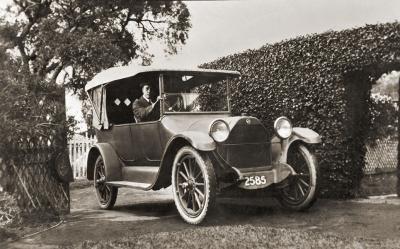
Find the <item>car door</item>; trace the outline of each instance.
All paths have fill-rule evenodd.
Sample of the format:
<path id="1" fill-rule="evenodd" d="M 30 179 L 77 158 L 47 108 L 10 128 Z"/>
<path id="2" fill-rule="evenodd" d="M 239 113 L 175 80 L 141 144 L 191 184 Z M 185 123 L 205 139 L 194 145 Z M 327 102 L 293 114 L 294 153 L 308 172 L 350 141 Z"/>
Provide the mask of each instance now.
<path id="1" fill-rule="evenodd" d="M 138 144 L 131 139 L 132 135 L 132 127 L 135 127 L 135 122 L 132 111 L 132 105 L 133 99 L 132 94 L 129 90 L 129 85 L 120 83 L 121 84 L 116 84 L 107 86 L 107 94 L 104 99 L 107 107 L 107 115 L 109 123 L 109 131 L 112 137 L 109 138 L 109 142 L 113 147 L 118 155 L 125 165 L 134 165 L 141 157 L 141 150 Z"/>
<path id="2" fill-rule="evenodd" d="M 126 165 L 134 165 L 136 161 L 140 159 L 141 155 L 141 151 L 137 144 L 131 138 L 131 130 L 135 123 L 129 123 L 131 124 L 113 125 L 110 128 L 113 138 L 111 144 L 114 148 L 118 155 L 121 159 Z"/>
<path id="3" fill-rule="evenodd" d="M 160 141 L 160 136 L 159 132 L 160 126 L 160 120 L 154 121 L 134 124 L 131 128 L 132 140 L 136 147 L 140 148 L 141 154 L 139 159 L 137 163 L 144 165 L 158 166 L 160 164 L 162 153 L 162 149 Z"/>

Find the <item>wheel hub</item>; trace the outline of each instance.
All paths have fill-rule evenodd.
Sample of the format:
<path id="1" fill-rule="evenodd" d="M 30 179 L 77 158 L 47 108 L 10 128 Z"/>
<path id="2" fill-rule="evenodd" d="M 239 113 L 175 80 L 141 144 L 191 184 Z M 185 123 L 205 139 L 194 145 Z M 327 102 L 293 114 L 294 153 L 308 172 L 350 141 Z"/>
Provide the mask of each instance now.
<path id="1" fill-rule="evenodd" d="M 193 191 L 195 188 L 196 184 L 195 180 L 191 177 L 190 177 L 187 182 L 187 189 L 191 191 Z"/>

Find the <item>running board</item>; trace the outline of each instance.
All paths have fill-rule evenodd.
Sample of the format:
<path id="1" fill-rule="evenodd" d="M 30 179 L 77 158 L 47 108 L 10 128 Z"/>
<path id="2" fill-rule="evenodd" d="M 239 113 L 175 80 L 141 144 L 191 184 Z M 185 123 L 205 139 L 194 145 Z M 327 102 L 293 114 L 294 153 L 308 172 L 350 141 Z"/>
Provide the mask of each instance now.
<path id="1" fill-rule="evenodd" d="M 281 182 L 282 181 L 292 174 L 295 173 L 293 169 L 290 165 L 283 163 L 278 163 L 273 165 L 273 167 L 269 166 L 252 168 L 241 169 L 233 167 L 236 172 L 238 176 L 239 187 L 245 189 L 261 189 L 267 187 L 272 184 Z"/>
<path id="2" fill-rule="evenodd" d="M 122 168 L 122 181 L 140 183 L 151 185 L 156 181 L 158 175 L 159 167 L 145 166 L 128 166 Z"/>
<path id="3" fill-rule="evenodd" d="M 150 190 L 152 185 L 153 184 L 143 183 L 136 182 L 124 181 L 109 181 L 111 182 L 106 182 L 106 184 L 117 187 L 125 187 L 137 189 L 142 190 Z"/>

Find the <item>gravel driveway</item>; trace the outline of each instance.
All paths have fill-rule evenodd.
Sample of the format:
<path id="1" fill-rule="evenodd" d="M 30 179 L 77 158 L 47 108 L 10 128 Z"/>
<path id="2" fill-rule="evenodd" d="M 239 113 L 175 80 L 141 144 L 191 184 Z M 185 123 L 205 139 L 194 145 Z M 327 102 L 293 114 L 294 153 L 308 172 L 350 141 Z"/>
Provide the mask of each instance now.
<path id="1" fill-rule="evenodd" d="M 263 229 L 288 229 L 300 234 L 330 234 L 344 239 L 355 238 L 379 240 L 396 240 L 400 232 L 400 201 L 396 198 L 385 200 L 368 200 L 342 201 L 320 200 L 309 211 L 297 213 L 282 210 L 273 199 L 242 199 L 238 200 L 226 199 L 220 201 L 226 204 L 220 206 L 218 214 L 212 221 L 208 221 L 201 226 L 193 226 L 185 224 L 178 215 L 173 203 L 169 189 L 156 192 L 145 192 L 128 189 L 121 189 L 114 210 L 104 211 L 98 209 L 93 189 L 89 187 L 71 191 L 71 214 L 65 217 L 65 222 L 58 227 L 23 240 L 7 245 L 11 248 L 52 248 L 56 245 L 75 245 L 87 240 L 97 241 L 116 240 L 129 236 L 146 236 L 150 234 L 182 232 L 181 233 L 201 232 L 205 229 L 217 229 L 221 226 L 225 229 L 233 229 L 239 227 L 247 229 L 247 226 Z M 247 203 L 255 203 L 256 206 L 246 206 Z M 230 208 L 226 209 L 226 205 Z"/>

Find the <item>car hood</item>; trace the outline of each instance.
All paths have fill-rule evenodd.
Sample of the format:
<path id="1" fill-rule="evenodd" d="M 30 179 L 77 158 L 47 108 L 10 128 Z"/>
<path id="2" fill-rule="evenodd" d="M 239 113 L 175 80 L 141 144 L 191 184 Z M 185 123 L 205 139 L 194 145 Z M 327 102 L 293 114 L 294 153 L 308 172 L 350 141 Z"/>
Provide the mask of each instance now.
<path id="1" fill-rule="evenodd" d="M 225 121 L 228 125 L 230 130 L 233 130 L 235 126 L 242 123 L 251 124 L 262 124 L 257 118 L 246 116 L 238 116 L 232 117 L 227 114 L 193 114 L 187 115 L 181 114 L 183 115 L 169 115 L 164 117 L 161 121 L 165 129 L 174 135 L 183 132 L 188 131 L 192 131 L 203 132 L 208 134 L 210 126 L 215 120 L 221 120 Z"/>
<path id="2" fill-rule="evenodd" d="M 199 138 L 191 141 L 193 146 L 202 150 L 215 150 L 218 155 L 228 165 L 238 168 L 246 168 L 266 166 L 271 164 L 270 150 L 270 146 L 266 130 L 262 123 L 257 118 L 248 116 L 239 116 L 231 117 L 228 115 L 212 115 L 208 114 L 204 115 L 175 115 L 165 116 L 161 121 L 168 134 L 166 140 L 169 140 L 171 137 L 178 136 L 183 133 L 189 133 L 198 132 L 205 135 L 196 137 Z M 216 120 L 222 120 L 226 122 L 230 130 L 229 136 L 224 142 L 214 143 L 212 138 L 208 138 L 210 125 Z"/>

